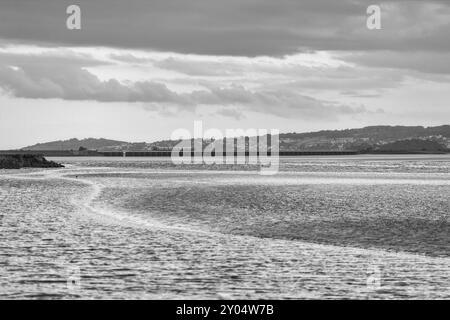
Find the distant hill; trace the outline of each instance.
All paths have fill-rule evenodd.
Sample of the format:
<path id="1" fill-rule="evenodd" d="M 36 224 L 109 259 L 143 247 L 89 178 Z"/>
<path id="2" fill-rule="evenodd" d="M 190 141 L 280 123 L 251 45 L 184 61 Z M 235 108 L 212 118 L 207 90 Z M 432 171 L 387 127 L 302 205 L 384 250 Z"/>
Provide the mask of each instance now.
<path id="1" fill-rule="evenodd" d="M 294 138 L 299 139 L 317 137 L 324 137 L 332 139 L 335 138 L 370 138 L 374 140 L 398 139 L 402 139 L 418 137 L 435 136 L 441 135 L 450 138 L 450 125 L 445 125 L 441 126 L 432 127 L 412 126 L 372 126 L 356 129 L 334 130 L 328 130 L 305 133 L 290 133 L 280 134 L 280 138 Z"/>
<path id="2" fill-rule="evenodd" d="M 55 150 L 77 150 L 81 147 L 91 150 L 98 150 L 100 151 L 105 148 L 113 146 L 123 146 L 129 144 L 123 141 L 111 140 L 101 138 L 99 139 L 89 138 L 84 140 L 75 139 L 55 141 L 45 143 L 41 143 L 23 148 L 22 150 L 32 151 Z"/>
<path id="3" fill-rule="evenodd" d="M 432 127 L 412 126 L 372 126 L 358 129 L 332 130 L 304 133 L 280 133 L 280 151 L 304 151 L 333 150 L 346 151 L 350 150 L 363 151 L 388 150 L 385 148 L 399 148 L 405 151 L 415 149 L 446 150 L 450 149 L 450 125 Z M 140 151 L 163 150 L 170 150 L 180 141 L 166 140 L 149 143 L 145 142 L 137 142 L 131 143 L 120 141 L 90 138 L 82 140 L 75 139 L 38 144 L 22 149 L 35 151 L 44 150 L 77 150 L 81 147 L 91 150 L 106 151 Z"/>
<path id="4" fill-rule="evenodd" d="M 432 140 L 450 149 L 450 125 L 433 127 L 411 126 L 372 126 L 358 129 L 336 130 L 332 130 L 304 133 L 290 133 L 280 134 L 280 150 L 360 150 L 373 149 L 386 144 L 401 140 L 419 139 L 424 140 Z"/>
<path id="5" fill-rule="evenodd" d="M 446 147 L 441 144 L 437 142 L 432 140 L 411 139 L 409 140 L 400 140 L 382 145 L 373 151 L 388 152 L 415 152 L 422 153 L 420 152 L 428 153 L 447 152 L 449 151 Z"/>

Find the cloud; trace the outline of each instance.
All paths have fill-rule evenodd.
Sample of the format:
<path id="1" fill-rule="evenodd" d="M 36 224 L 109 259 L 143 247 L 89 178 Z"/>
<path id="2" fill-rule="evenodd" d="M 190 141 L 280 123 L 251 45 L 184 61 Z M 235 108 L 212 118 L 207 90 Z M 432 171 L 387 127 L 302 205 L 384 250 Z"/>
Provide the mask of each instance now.
<path id="1" fill-rule="evenodd" d="M 237 110 L 239 109 L 225 108 L 221 108 L 215 113 L 221 115 L 222 115 L 226 117 L 232 118 L 236 120 L 240 120 L 244 118 L 245 117 L 241 110 Z"/>
<path id="2" fill-rule="evenodd" d="M 42 66 L 36 65 L 32 67 L 21 67 L 17 69 L 5 66 L 0 68 L 0 86 L 15 97 L 37 99 L 47 99 L 51 98 L 69 100 L 93 100 L 103 102 L 155 102 L 181 104 L 190 104 L 190 100 L 169 90 L 164 84 L 157 83 L 149 81 L 143 82 L 137 82 L 132 85 L 125 85 L 114 79 L 103 81 L 91 73 L 86 70 L 70 66 L 66 66 L 64 70 L 55 67 L 42 69 Z"/>
<path id="3" fill-rule="evenodd" d="M 366 8 L 374 1 L 334 0 L 250 0 L 246 1 L 236 0 L 174 0 L 170 1 L 162 0 L 77 0 L 82 10 L 82 31 L 68 31 L 65 26 L 65 8 L 73 2 L 48 0 L 35 1 L 21 0 L 2 0 L 0 4 L 0 37 L 9 41 L 72 46 L 99 46 L 148 49 L 184 53 L 243 56 L 278 56 L 312 50 L 335 50 L 350 51 L 354 50 L 433 51 L 449 52 L 450 48 L 449 34 L 450 4 L 447 0 L 418 1 L 386 0 L 380 2 L 382 9 L 382 30 L 372 31 L 366 29 Z"/>
<path id="4" fill-rule="evenodd" d="M 408 52 L 406 55 L 404 52 L 386 51 L 378 51 L 376 52 L 358 52 L 343 54 L 341 57 L 342 60 L 364 66 L 375 68 L 407 69 L 424 73 L 437 74 L 450 74 L 450 57 L 449 53 L 437 52 L 425 52 L 421 51 L 417 52 Z"/>
<path id="5" fill-rule="evenodd" d="M 360 90 L 379 90 L 399 88 L 409 78 L 438 82 L 450 80 L 442 78 L 450 74 L 450 55 L 439 52 L 412 52 L 408 53 L 391 51 L 359 51 L 355 52 L 339 51 L 332 52 L 312 52 L 280 57 L 232 57 L 210 56 L 186 55 L 167 53 L 163 56 L 153 57 L 135 56 L 131 54 L 114 55 L 113 59 L 120 61 L 126 61 L 142 67 L 151 65 L 159 69 L 173 71 L 193 81 L 198 81 L 203 83 L 232 81 L 237 82 L 253 82 L 257 85 L 263 85 L 267 87 L 295 87 L 304 89 L 319 90 L 353 91 Z M 363 97 L 369 94 L 363 93 L 351 95 Z M 374 92 L 368 95 L 374 96 Z"/>
<path id="6" fill-rule="evenodd" d="M 57 67 L 65 68 L 66 66 L 77 67 L 92 67 L 108 65 L 112 63 L 103 59 L 99 59 L 87 53 L 77 52 L 68 48 L 60 47 L 62 48 L 50 48 L 28 47 L 5 47 L 0 50 L 0 63 L 8 65 L 23 65 L 31 68 L 37 64 L 42 68 L 47 66 L 52 68 Z"/>
<path id="7" fill-rule="evenodd" d="M 239 85 L 226 88 L 211 88 L 210 91 L 197 91 L 190 94 L 198 103 L 209 105 L 217 105 L 246 106 L 253 111 L 266 113 L 282 117 L 300 117 L 308 119 L 334 119 L 341 115 L 364 113 L 368 112 L 363 107 L 353 108 L 343 105 L 319 100 L 303 95 L 296 90 L 269 90 L 251 91 Z"/>
<path id="8" fill-rule="evenodd" d="M 155 66 L 160 68 L 174 71 L 188 75 L 193 76 L 217 76 L 242 75 L 244 71 L 245 65 L 241 63 L 239 68 L 239 63 L 236 61 L 229 61 L 225 62 L 219 61 L 197 60 L 176 58 L 172 57 L 169 57 L 163 60 L 154 62 Z"/>
<path id="9" fill-rule="evenodd" d="M 37 63 L 31 65 L 26 63 L 16 63 L 17 67 L 4 64 L 0 66 L 0 87 L 12 96 L 31 99 L 52 99 L 75 100 L 81 101 L 88 100 L 103 102 L 114 102 L 147 103 L 174 107 L 179 111 L 195 111 L 198 106 L 215 106 L 221 108 L 220 114 L 235 117 L 240 116 L 235 111 L 238 106 L 241 112 L 246 110 L 284 117 L 301 117 L 311 119 L 317 118 L 324 119 L 333 119 L 341 115 L 357 114 L 367 112 L 364 108 L 353 108 L 343 105 L 319 100 L 299 93 L 297 89 L 273 90 L 261 88 L 250 90 L 240 85 L 232 85 L 225 87 L 219 87 L 211 86 L 207 88 L 190 92 L 177 92 L 170 89 L 164 84 L 153 81 L 143 81 L 125 82 L 114 79 L 102 80 L 82 67 L 69 65 L 63 66 L 57 62 L 55 66 Z"/>

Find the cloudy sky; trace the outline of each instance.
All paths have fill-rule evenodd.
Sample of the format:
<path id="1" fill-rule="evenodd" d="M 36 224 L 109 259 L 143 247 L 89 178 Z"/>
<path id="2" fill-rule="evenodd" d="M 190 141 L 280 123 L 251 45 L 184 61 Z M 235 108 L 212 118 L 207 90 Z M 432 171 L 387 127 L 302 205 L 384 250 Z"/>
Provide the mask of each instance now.
<path id="1" fill-rule="evenodd" d="M 450 123 L 450 0 L 417 1 L 413 0 L 390 0 L 379 2 L 371 0 L 102 0 L 0 0 L 0 149 L 21 147 L 39 142 L 72 138 L 101 137 L 131 141 L 151 141 L 168 138 L 176 128 L 193 128 L 193 120 L 203 120 L 205 128 L 276 128 L 283 132 L 349 128 L 381 124 L 418 125 L 437 125 Z M 66 7 L 74 3 L 81 7 L 81 30 L 67 30 L 66 25 Z M 370 30 L 366 27 L 367 7 L 372 4 L 380 4 L 382 30 Z"/>

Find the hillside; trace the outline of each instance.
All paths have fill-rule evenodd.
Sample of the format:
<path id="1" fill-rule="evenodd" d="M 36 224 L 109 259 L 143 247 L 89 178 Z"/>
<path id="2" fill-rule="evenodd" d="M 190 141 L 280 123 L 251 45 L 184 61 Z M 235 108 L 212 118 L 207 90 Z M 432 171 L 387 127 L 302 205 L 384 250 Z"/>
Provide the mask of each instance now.
<path id="1" fill-rule="evenodd" d="M 55 141 L 45 143 L 41 143 L 23 148 L 22 150 L 32 151 L 55 150 L 77 150 L 81 147 L 91 150 L 101 150 L 108 147 L 115 146 L 121 146 L 129 144 L 123 141 L 111 140 L 101 138 L 99 139 L 90 138 L 81 140 L 74 138 L 75 139 Z"/>
<path id="2" fill-rule="evenodd" d="M 371 126 L 357 129 L 335 130 L 325 130 L 316 132 L 302 133 L 290 133 L 280 134 L 280 137 L 289 138 L 311 138 L 321 136 L 319 137 L 334 138 L 371 138 L 375 140 L 394 139 L 398 140 L 401 139 L 418 137 L 435 136 L 441 135 L 450 138 L 450 125 L 444 125 L 442 126 L 431 127 L 413 126 Z"/>
<path id="3" fill-rule="evenodd" d="M 450 125 L 431 127 L 426 128 L 419 126 L 410 127 L 402 126 L 372 126 L 359 129 L 333 130 L 305 133 L 292 133 L 280 134 L 280 149 L 285 150 L 363 150 L 376 148 L 383 145 L 397 141 L 402 140 L 418 139 L 423 140 L 431 140 L 436 142 L 447 148 L 450 148 Z"/>
<path id="4" fill-rule="evenodd" d="M 303 151 L 336 150 L 343 151 L 347 150 L 364 151 L 387 150 L 383 147 L 407 150 L 421 148 L 431 148 L 433 150 L 446 150 L 450 149 L 450 125 L 445 125 L 434 127 L 410 126 L 374 126 L 356 129 L 336 130 L 329 130 L 305 133 L 284 133 L 280 134 L 280 151 Z M 82 140 L 75 139 L 38 144 L 22 149 L 25 150 L 37 151 L 44 150 L 77 150 L 81 147 L 91 150 L 106 151 L 115 151 L 119 152 L 132 151 L 171 150 L 179 141 L 166 140 L 149 143 L 143 142 L 128 143 L 128 142 L 103 139 L 95 139 L 91 138 Z M 424 147 L 422 141 L 427 141 Z M 396 142 L 398 144 L 389 145 Z M 416 142 L 407 142 L 413 140 Z"/>
<path id="5" fill-rule="evenodd" d="M 401 153 L 404 152 L 427 153 L 435 153 L 446 152 L 449 150 L 441 144 L 437 142 L 432 140 L 411 139 L 409 140 L 401 140 L 390 143 L 385 144 L 375 149 L 374 151 L 393 153 L 391 152 L 397 152 Z"/>

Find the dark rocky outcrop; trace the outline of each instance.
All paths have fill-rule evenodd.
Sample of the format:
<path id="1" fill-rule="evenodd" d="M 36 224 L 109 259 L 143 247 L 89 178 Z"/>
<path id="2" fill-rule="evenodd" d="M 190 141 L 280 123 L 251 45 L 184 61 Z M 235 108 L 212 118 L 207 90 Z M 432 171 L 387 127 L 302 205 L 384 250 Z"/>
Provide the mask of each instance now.
<path id="1" fill-rule="evenodd" d="M 43 156 L 39 155 L 27 154 L 5 154 L 0 156 L 0 169 L 9 169 L 32 168 L 60 168 L 64 166 L 55 162 L 46 160 Z"/>

